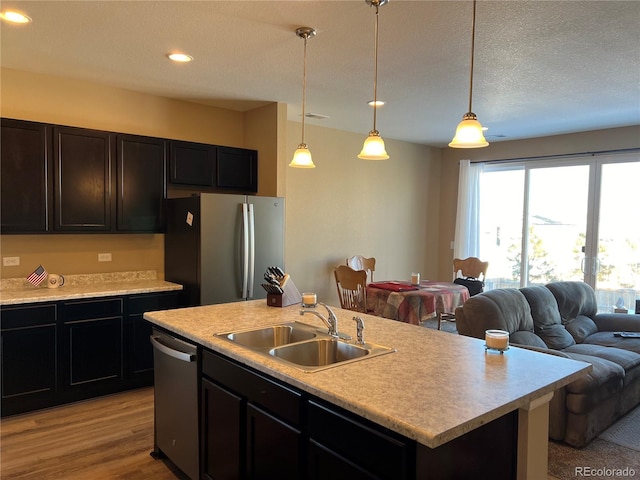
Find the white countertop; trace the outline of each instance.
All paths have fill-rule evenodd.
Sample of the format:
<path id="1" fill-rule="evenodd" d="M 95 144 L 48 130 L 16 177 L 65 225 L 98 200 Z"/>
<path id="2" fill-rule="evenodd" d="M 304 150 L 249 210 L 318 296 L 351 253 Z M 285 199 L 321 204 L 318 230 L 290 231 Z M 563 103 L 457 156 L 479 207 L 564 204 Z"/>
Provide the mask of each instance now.
<path id="1" fill-rule="evenodd" d="M 44 283 L 37 287 L 30 285 L 25 279 L 3 279 L 3 287 L 0 291 L 0 305 L 8 305 L 47 302 L 83 298 L 112 296 L 147 293 L 182 290 L 182 285 L 157 279 L 155 271 L 142 271 L 140 272 L 119 272 L 106 274 L 73 275 L 65 276 L 65 285 L 57 288 L 47 288 Z"/>
<path id="2" fill-rule="evenodd" d="M 396 352 L 312 373 L 306 373 L 296 368 L 216 336 L 217 333 L 295 321 L 323 327 L 321 320 L 312 315 L 299 316 L 300 306 L 280 308 L 267 306 L 265 300 L 250 301 L 145 313 L 145 319 L 211 349 L 408 437 L 433 448 L 519 408 L 527 408 L 531 402 L 569 383 L 587 372 L 591 367 L 585 363 L 513 347 L 502 354 L 485 352 L 484 341 L 467 337 L 362 314 L 365 324 L 365 340 L 397 349 Z M 335 308 L 339 331 L 355 336 L 354 312 Z M 318 310 L 324 314 L 325 310 L 319 305 Z"/>

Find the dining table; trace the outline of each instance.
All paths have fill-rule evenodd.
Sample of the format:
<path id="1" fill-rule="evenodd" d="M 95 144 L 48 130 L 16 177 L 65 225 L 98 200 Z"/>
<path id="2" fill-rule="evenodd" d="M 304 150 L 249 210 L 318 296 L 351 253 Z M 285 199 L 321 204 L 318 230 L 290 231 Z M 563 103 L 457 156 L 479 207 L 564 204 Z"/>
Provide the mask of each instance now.
<path id="1" fill-rule="evenodd" d="M 469 297 L 469 292 L 466 287 L 453 283 L 425 280 L 415 284 L 406 281 L 390 280 L 369 283 L 366 287 L 367 305 L 367 311 L 374 315 L 416 325 L 420 325 L 427 320 L 436 318 L 438 314 L 445 312 L 454 312 L 456 307 L 462 305 Z"/>

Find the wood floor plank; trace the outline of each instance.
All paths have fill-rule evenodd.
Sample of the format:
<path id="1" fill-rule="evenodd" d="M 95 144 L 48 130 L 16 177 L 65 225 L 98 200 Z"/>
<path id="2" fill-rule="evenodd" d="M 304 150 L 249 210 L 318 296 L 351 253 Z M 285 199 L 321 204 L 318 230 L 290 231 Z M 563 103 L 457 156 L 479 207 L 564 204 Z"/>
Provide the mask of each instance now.
<path id="1" fill-rule="evenodd" d="M 16 479 L 61 480 L 110 480 L 114 479 L 135 480 L 141 479 L 176 480 L 186 480 L 186 476 L 167 460 L 155 460 L 149 455 L 153 448 L 153 388 L 151 387 L 2 419 L 0 423 L 0 476 L 3 480 Z"/>

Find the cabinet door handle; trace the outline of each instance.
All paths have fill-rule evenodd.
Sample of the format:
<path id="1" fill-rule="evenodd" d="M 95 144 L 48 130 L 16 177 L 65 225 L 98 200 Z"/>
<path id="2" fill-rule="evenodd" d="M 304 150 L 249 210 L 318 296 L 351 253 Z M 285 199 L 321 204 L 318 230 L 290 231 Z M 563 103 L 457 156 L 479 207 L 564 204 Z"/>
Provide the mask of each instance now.
<path id="1" fill-rule="evenodd" d="M 187 362 L 192 362 L 196 360 L 196 355 L 194 354 L 173 349 L 167 346 L 160 342 L 160 337 L 155 336 L 151 336 L 150 340 L 154 348 L 155 348 L 159 351 L 176 359 Z"/>

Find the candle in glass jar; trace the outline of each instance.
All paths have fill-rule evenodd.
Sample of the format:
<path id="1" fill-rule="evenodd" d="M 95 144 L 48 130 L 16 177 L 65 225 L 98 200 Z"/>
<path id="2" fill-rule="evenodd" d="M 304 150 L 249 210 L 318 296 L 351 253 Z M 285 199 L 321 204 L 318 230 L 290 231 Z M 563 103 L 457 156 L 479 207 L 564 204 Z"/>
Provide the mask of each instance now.
<path id="1" fill-rule="evenodd" d="M 420 273 L 412 273 L 411 276 L 411 284 L 414 285 L 419 285 L 420 283 Z"/>
<path id="2" fill-rule="evenodd" d="M 505 331 L 501 330 L 487 330 L 485 333 L 485 337 L 486 347 L 489 348 L 499 350 L 507 350 L 508 346 L 509 333 Z"/>
<path id="3" fill-rule="evenodd" d="M 307 293 L 303 293 L 302 296 L 302 302 L 303 306 L 315 306 L 317 303 L 317 297 L 316 293 L 312 293 L 311 292 Z"/>

